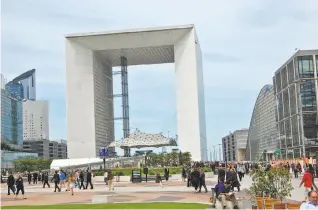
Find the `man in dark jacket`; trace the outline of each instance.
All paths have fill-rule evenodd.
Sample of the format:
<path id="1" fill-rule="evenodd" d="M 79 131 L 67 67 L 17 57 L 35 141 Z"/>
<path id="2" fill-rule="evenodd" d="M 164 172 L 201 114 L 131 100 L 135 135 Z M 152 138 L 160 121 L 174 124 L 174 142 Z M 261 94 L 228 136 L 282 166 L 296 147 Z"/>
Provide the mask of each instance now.
<path id="1" fill-rule="evenodd" d="M 80 190 L 83 186 L 83 189 L 85 189 L 84 182 L 84 174 L 82 170 L 79 175 L 80 182 L 80 186 L 79 188 Z"/>
<path id="2" fill-rule="evenodd" d="M 192 173 L 191 171 L 191 182 L 192 186 L 196 189 L 194 190 L 197 190 L 200 184 L 200 178 L 199 180 L 200 175 L 199 171 L 195 168 L 193 171 Z"/>
<path id="3" fill-rule="evenodd" d="M 54 179 L 55 187 L 55 191 L 54 191 L 55 193 L 57 188 L 60 193 L 61 191 L 61 190 L 58 185 L 59 185 L 60 179 L 60 177 L 57 170 L 56 172 L 55 170 L 55 174 L 54 174 L 52 179 L 50 180 L 53 181 Z"/>
<path id="4" fill-rule="evenodd" d="M 218 171 L 218 183 L 220 181 L 224 182 L 225 180 L 225 170 L 223 168 L 219 168 Z"/>
<path id="5" fill-rule="evenodd" d="M 43 173 L 43 180 L 42 178 L 43 184 L 43 188 L 45 188 L 45 185 L 48 185 L 49 189 L 50 187 L 48 180 L 49 180 L 48 172 L 44 172 L 46 173 Z"/>
<path id="6" fill-rule="evenodd" d="M 169 178 L 169 168 L 165 168 L 164 171 L 164 176 L 166 180 L 167 182 Z"/>
<path id="7" fill-rule="evenodd" d="M 200 172 L 199 179 L 200 182 L 199 187 L 199 192 L 201 192 L 202 185 L 204 187 L 206 194 L 208 192 L 205 182 L 205 174 L 202 168 L 200 168 Z"/>
<path id="8" fill-rule="evenodd" d="M 27 176 L 29 185 L 30 185 L 32 180 L 32 176 L 30 172 L 29 171 Z"/>
<path id="9" fill-rule="evenodd" d="M 38 178 L 38 173 L 36 172 L 34 173 L 33 174 L 33 184 L 37 184 Z"/>
<path id="10" fill-rule="evenodd" d="M 8 195 L 10 195 L 10 189 L 13 193 L 14 195 L 15 193 L 15 187 L 14 189 L 15 180 L 12 174 L 10 174 L 7 179 L 8 191 Z"/>
<path id="11" fill-rule="evenodd" d="M 86 190 L 88 186 L 89 183 L 91 187 L 91 189 L 93 189 L 92 178 L 92 176 L 91 171 L 87 171 L 86 184 Z"/>

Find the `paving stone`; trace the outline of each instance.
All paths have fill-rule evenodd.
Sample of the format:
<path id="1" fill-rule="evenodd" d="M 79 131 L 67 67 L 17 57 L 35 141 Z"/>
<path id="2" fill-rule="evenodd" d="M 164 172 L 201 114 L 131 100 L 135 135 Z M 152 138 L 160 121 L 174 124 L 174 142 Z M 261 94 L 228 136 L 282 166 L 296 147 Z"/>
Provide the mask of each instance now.
<path id="1" fill-rule="evenodd" d="M 148 200 L 146 202 L 161 201 L 168 201 L 166 202 L 173 201 L 177 201 L 182 199 L 185 197 L 170 196 L 161 196 L 154 199 Z"/>

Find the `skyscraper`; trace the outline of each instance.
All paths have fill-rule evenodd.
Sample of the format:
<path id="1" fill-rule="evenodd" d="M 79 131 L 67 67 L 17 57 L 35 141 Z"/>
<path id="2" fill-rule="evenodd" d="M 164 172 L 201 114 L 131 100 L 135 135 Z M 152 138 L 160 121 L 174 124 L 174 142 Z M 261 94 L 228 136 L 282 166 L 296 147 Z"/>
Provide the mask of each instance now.
<path id="1" fill-rule="evenodd" d="M 32 69 L 22 74 L 15 78 L 11 81 L 6 84 L 6 89 L 10 91 L 11 93 L 20 97 L 23 99 L 34 100 L 36 100 L 36 86 L 35 77 L 36 79 L 35 73 L 35 69 Z"/>
<path id="2" fill-rule="evenodd" d="M 23 140 L 49 140 L 49 123 L 48 102 L 46 101 L 37 101 L 27 100 L 23 102 Z"/>
<path id="3" fill-rule="evenodd" d="M 3 89 L 1 89 L 1 142 L 5 142 L 11 146 L 19 148 L 22 148 L 23 140 L 22 133 L 23 135 L 23 130 L 22 107 L 22 100 L 20 97 L 13 95 L 10 91 Z"/>

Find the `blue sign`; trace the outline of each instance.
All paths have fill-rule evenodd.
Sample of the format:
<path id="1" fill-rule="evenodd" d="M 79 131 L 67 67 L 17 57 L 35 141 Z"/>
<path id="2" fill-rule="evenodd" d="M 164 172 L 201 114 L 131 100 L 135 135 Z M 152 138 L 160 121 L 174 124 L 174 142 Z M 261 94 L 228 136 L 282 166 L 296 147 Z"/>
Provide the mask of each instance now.
<path id="1" fill-rule="evenodd" d="M 100 157 L 107 157 L 108 155 L 108 149 L 105 147 L 101 147 L 99 150 Z"/>

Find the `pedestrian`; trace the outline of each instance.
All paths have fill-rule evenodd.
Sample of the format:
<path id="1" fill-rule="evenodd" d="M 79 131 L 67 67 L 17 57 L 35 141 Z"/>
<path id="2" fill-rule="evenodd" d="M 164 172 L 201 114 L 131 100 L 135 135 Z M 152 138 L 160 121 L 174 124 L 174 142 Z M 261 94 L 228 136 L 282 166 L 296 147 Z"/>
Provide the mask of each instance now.
<path id="1" fill-rule="evenodd" d="M 159 183 L 161 187 L 163 187 L 162 180 L 159 170 L 157 170 L 156 179 L 156 183 Z"/>
<path id="2" fill-rule="evenodd" d="M 308 168 L 304 170 L 306 171 L 305 172 L 301 182 L 299 186 L 300 188 L 304 183 L 305 191 L 305 201 L 307 201 L 308 197 L 308 193 L 310 192 L 313 185 L 312 184 L 312 174 L 310 173 Z"/>
<path id="3" fill-rule="evenodd" d="M 58 188 L 58 192 L 61 192 L 61 190 L 58 185 L 59 185 L 60 181 L 60 177 L 58 171 L 55 171 L 55 174 L 54 174 L 52 179 L 50 180 L 53 181 L 54 179 L 55 189 L 54 191 L 55 193 Z"/>
<path id="4" fill-rule="evenodd" d="M 113 181 L 113 175 L 111 171 L 110 170 L 107 174 L 107 178 L 108 182 L 109 191 L 114 190 Z"/>
<path id="5" fill-rule="evenodd" d="M 69 179 L 68 180 L 69 186 L 72 196 L 74 195 L 75 182 L 76 182 L 75 176 L 71 173 L 69 175 Z"/>
<path id="6" fill-rule="evenodd" d="M 10 195 L 10 189 L 13 193 L 14 195 L 15 193 L 15 186 L 14 188 L 15 181 L 14 177 L 11 172 L 7 179 L 8 191 L 8 195 Z"/>
<path id="7" fill-rule="evenodd" d="M 23 199 L 26 199 L 24 195 L 25 193 L 24 188 L 23 179 L 21 175 L 22 174 L 19 174 L 17 179 L 16 182 L 17 192 L 16 190 L 16 195 L 15 199 L 17 199 L 17 197 L 20 191 L 21 191 L 21 192 Z"/>
<path id="8" fill-rule="evenodd" d="M 106 186 L 108 183 L 108 174 L 107 169 L 104 174 L 104 180 Z"/>
<path id="9" fill-rule="evenodd" d="M 84 181 L 84 174 L 82 170 L 79 175 L 80 183 L 79 189 L 83 188 L 83 190 L 85 190 Z"/>
<path id="10" fill-rule="evenodd" d="M 169 178 L 169 172 L 170 174 L 169 169 L 170 168 L 165 168 L 164 171 L 164 176 L 166 180 L 167 182 Z"/>
<path id="11" fill-rule="evenodd" d="M 49 181 L 49 179 L 48 172 L 44 172 L 46 173 L 43 173 L 43 180 L 42 178 L 43 183 L 43 187 L 44 189 L 46 184 L 50 189 L 50 185 L 48 181 Z"/>
<path id="12" fill-rule="evenodd" d="M 200 168 L 200 172 L 199 179 L 200 182 L 199 187 L 199 192 L 201 192 L 202 185 L 204 187 L 206 194 L 208 192 L 205 182 L 205 174 L 202 168 Z"/>
<path id="13" fill-rule="evenodd" d="M 27 176 L 29 185 L 31 184 L 32 176 L 30 172 L 31 171 L 29 171 Z"/>
<path id="14" fill-rule="evenodd" d="M 310 191 L 307 196 L 309 201 L 302 204 L 299 209 L 301 210 L 312 209 L 318 209 L 318 195 L 316 191 Z"/>
<path id="15" fill-rule="evenodd" d="M 182 179 L 182 181 L 185 182 L 186 176 L 186 171 L 184 167 L 182 169 L 182 175 L 181 173 Z"/>
<path id="16" fill-rule="evenodd" d="M 64 170 L 60 170 L 59 174 L 57 175 L 59 175 L 59 179 L 60 187 L 59 189 L 62 189 L 63 185 L 65 188 L 65 184 L 66 174 L 62 171 Z"/>
<path id="17" fill-rule="evenodd" d="M 91 187 L 92 190 L 93 188 L 92 179 L 92 175 L 91 171 L 87 171 L 86 184 L 86 190 L 88 186 L 89 183 Z"/>
<path id="18" fill-rule="evenodd" d="M 38 179 L 38 175 L 37 172 L 34 172 L 33 175 L 33 184 L 37 184 Z"/>

